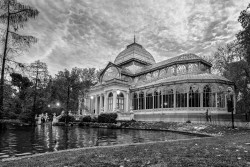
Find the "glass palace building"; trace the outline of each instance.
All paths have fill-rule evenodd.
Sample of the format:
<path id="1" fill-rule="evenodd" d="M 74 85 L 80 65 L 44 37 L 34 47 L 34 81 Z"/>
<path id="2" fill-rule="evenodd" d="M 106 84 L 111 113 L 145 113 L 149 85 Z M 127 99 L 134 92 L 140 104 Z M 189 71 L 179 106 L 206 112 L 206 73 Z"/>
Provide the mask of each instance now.
<path id="1" fill-rule="evenodd" d="M 109 62 L 105 69 L 100 73 L 99 80 L 97 84 L 91 88 L 87 96 L 79 100 L 82 104 L 79 105 L 79 114 L 95 114 L 117 112 L 120 118 L 125 118 L 133 115 L 133 119 L 140 121 L 185 121 L 189 120 L 195 122 L 209 109 L 213 115 L 230 114 L 227 109 L 229 96 L 234 107 L 236 103 L 234 91 L 235 91 L 234 83 L 224 77 L 212 74 L 211 71 L 212 64 L 194 54 L 184 54 L 156 63 L 154 57 L 140 44 L 134 42 L 126 47 L 115 59 L 114 63 Z"/>

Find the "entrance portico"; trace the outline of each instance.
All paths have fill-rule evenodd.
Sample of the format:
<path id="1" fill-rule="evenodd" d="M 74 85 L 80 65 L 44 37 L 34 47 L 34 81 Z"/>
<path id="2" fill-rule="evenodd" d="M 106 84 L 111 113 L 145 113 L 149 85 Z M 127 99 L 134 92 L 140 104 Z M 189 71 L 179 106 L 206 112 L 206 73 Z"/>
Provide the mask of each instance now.
<path id="1" fill-rule="evenodd" d="M 93 114 L 98 115 L 101 113 L 123 112 L 129 112 L 129 91 L 128 86 L 126 82 L 124 83 L 121 81 L 115 79 L 115 80 L 112 81 L 112 84 L 106 87 L 101 86 L 94 89 L 90 89 L 92 90 L 89 94 L 86 99 L 85 98 L 87 104 L 91 104 L 89 106 L 89 113 Z"/>

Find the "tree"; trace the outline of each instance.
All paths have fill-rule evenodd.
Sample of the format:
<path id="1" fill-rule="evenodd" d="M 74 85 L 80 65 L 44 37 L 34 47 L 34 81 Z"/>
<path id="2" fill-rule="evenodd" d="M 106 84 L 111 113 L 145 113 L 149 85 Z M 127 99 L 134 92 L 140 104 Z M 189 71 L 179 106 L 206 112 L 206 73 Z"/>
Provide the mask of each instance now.
<path id="1" fill-rule="evenodd" d="M 224 72 L 230 70 L 229 68 L 230 63 L 243 60 L 244 59 L 243 54 L 244 56 L 244 50 L 243 52 L 241 45 L 237 42 L 239 41 L 233 41 L 223 46 L 218 46 L 217 50 L 213 53 L 212 59 L 213 69 L 212 67 L 213 72 L 217 73 L 221 75 L 224 75 Z"/>
<path id="2" fill-rule="evenodd" d="M 33 63 L 30 64 L 30 76 L 32 79 L 34 84 L 33 99 L 33 107 L 32 112 L 33 118 L 35 117 L 36 111 L 37 93 L 37 89 L 43 89 L 47 86 L 48 80 L 48 71 L 46 63 L 44 63 L 38 60 Z M 32 120 L 34 121 L 36 120 Z"/>
<path id="3" fill-rule="evenodd" d="M 32 89 L 31 87 L 33 84 L 28 78 L 21 75 L 22 74 L 15 73 L 13 73 L 9 76 L 11 76 L 12 80 L 11 79 L 12 87 L 16 88 L 16 92 L 12 97 L 12 104 L 9 108 L 10 111 L 9 116 L 9 117 L 13 118 L 13 114 L 15 118 L 18 118 L 24 121 L 32 121 L 33 117 L 32 112 L 32 104 Z"/>
<path id="4" fill-rule="evenodd" d="M 33 43 L 37 42 L 36 38 L 32 36 L 27 36 L 18 34 L 17 31 L 21 28 L 23 28 L 24 24 L 31 18 L 35 18 L 39 14 L 38 10 L 35 9 L 31 7 L 17 2 L 17 0 L 3 0 L 1 1 L 0 2 L 0 9 L 4 13 L 0 15 L 0 21 L 4 24 L 6 24 L 6 29 L 4 43 L 3 42 L 4 46 L 2 57 L 2 67 L 1 71 L 0 88 L 0 119 L 2 118 L 1 113 L 3 112 L 4 88 L 5 70 L 7 55 L 11 54 L 17 53 L 18 50 L 23 48 L 24 47 L 28 47 Z"/>
<path id="5" fill-rule="evenodd" d="M 213 56 L 213 65 L 214 63 L 213 70 L 216 71 L 221 75 L 234 82 L 236 86 L 237 89 L 236 94 L 238 99 L 237 100 L 237 112 L 246 112 L 248 111 L 244 108 L 248 108 L 250 105 L 250 100 L 248 100 L 250 96 L 250 89 L 246 86 L 249 82 L 249 74 L 250 70 L 249 65 L 245 59 L 245 55 L 244 48 L 236 41 L 232 41 L 234 42 L 229 43 L 224 46 L 219 46 Z"/>
<path id="6" fill-rule="evenodd" d="M 245 10 L 241 11 L 240 15 L 238 19 L 239 23 L 240 22 L 243 29 L 243 30 L 236 34 L 237 39 L 239 42 L 243 47 L 246 53 L 245 56 L 246 61 L 250 64 L 250 3 L 247 8 Z"/>
<path id="7" fill-rule="evenodd" d="M 59 101 L 62 103 L 62 107 L 66 109 L 66 115 L 69 110 L 75 111 L 78 109 L 79 99 L 78 101 L 79 96 L 84 96 L 88 91 L 90 87 L 96 83 L 97 79 L 97 75 L 98 71 L 94 68 L 82 68 L 84 69 L 78 68 L 74 68 L 70 71 L 66 70 L 66 69 L 63 71 L 59 71 L 55 78 L 54 77 L 53 82 L 51 90 L 51 101 L 54 102 Z"/>

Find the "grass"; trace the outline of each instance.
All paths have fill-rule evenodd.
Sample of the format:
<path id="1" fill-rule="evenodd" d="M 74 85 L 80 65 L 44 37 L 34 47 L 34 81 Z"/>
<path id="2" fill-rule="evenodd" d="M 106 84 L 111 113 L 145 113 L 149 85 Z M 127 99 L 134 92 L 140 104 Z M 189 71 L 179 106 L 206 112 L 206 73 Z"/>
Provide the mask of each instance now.
<path id="1" fill-rule="evenodd" d="M 125 145 L 119 146 L 99 147 L 95 148 L 79 149 L 72 151 L 67 151 L 45 154 L 40 156 L 28 157 L 12 161 L 1 162 L 0 166 L 54 166 L 98 166 L 102 167 L 106 166 L 123 167 L 130 166 L 134 167 L 141 166 L 151 166 L 155 167 L 166 166 L 196 166 L 194 167 L 203 166 L 230 166 L 235 167 L 250 166 L 250 131 L 239 129 L 233 130 L 229 128 L 202 124 L 182 124 L 177 123 L 170 125 L 174 129 L 188 131 L 203 133 L 216 135 L 216 137 L 203 138 L 187 140 L 159 142 L 150 143 Z M 167 126 L 162 123 L 162 127 L 159 123 L 153 123 L 149 124 L 141 123 L 140 125 L 143 129 L 145 126 L 153 128 L 153 124 L 160 129 Z"/>

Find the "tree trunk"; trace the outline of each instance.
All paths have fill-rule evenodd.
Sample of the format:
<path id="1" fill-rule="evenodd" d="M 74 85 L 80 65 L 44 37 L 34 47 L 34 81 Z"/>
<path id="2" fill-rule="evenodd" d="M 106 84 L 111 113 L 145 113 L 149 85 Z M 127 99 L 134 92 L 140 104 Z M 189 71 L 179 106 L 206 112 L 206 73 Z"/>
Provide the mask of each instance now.
<path id="1" fill-rule="evenodd" d="M 34 95 L 33 104 L 32 115 L 31 113 L 32 117 L 32 124 L 35 124 L 35 119 L 36 105 L 36 99 L 37 89 L 38 75 L 38 67 L 37 70 L 35 84 L 35 88 Z"/>
<path id="2" fill-rule="evenodd" d="M 8 0 L 8 12 L 7 23 L 7 27 L 6 36 L 4 44 L 4 50 L 2 64 L 1 76 L 0 85 L 0 119 L 2 119 L 2 114 L 4 110 L 3 104 L 4 102 L 4 79 L 5 65 L 7 53 L 8 38 L 9 34 L 9 25 L 10 19 L 9 15 L 10 15 L 9 5 L 10 7 L 9 2 Z"/>

